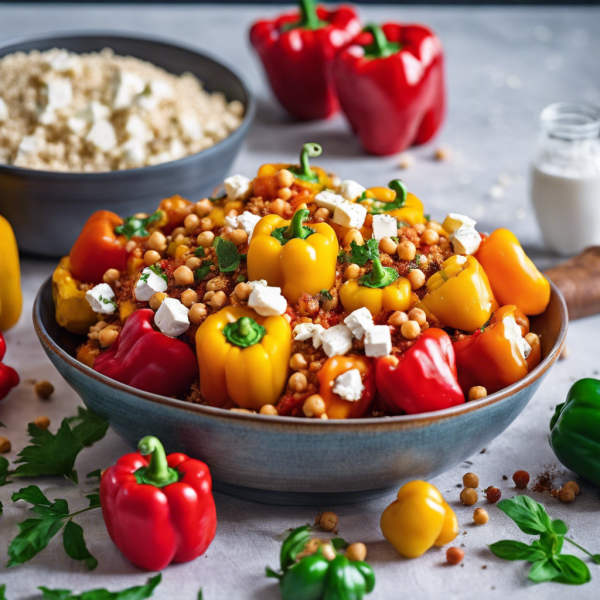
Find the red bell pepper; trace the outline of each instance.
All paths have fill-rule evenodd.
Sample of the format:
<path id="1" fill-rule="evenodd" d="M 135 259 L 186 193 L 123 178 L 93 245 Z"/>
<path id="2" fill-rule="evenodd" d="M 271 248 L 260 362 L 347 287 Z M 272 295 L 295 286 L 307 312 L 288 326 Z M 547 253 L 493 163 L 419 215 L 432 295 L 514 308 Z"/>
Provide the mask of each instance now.
<path id="1" fill-rule="evenodd" d="M 328 10 L 322 7 L 315 8 L 314 0 L 299 0 L 300 12 L 285 14 L 273 20 L 262 20 L 255 23 L 250 30 L 250 40 L 262 61 L 273 91 L 284 108 L 296 118 L 306 120 L 327 118 L 338 112 L 339 106 L 331 72 L 333 59 L 338 49 L 352 40 L 360 32 L 360 25 L 356 12 L 350 6 L 342 6 L 334 10 Z"/>
<path id="2" fill-rule="evenodd" d="M 102 210 L 96 212 L 89 218 L 71 249 L 69 256 L 71 265 L 71 271 L 74 278 L 87 283 L 102 283 L 104 274 L 109 268 L 114 268 L 120 271 L 125 271 L 127 264 L 127 252 L 124 246 L 125 241 L 123 237 L 118 237 L 115 232 L 115 228 L 123 225 L 123 220 L 117 215 L 109 211 Z"/>
<path id="3" fill-rule="evenodd" d="M 148 435 L 139 442 L 139 453 L 126 454 L 102 474 L 100 486 L 100 499 L 103 516 L 110 537 L 128 560 L 138 567 L 153 571 L 160 571 L 172 562 L 187 562 L 193 560 L 205 552 L 214 538 L 216 530 L 216 511 L 212 491 L 211 475 L 206 464 L 180 453 L 176 453 L 165 456 L 164 448 L 157 438 Z M 152 455 L 149 462 L 142 455 Z"/>
<path id="4" fill-rule="evenodd" d="M 93 366 L 94 370 L 120 382 L 141 390 L 167 396 L 176 396 L 184 394 L 198 376 L 198 363 L 194 351 L 184 342 L 175 338 L 171 338 L 153 329 L 154 312 L 150 309 L 139 309 L 130 316 L 115 342 L 95 359 Z"/>
<path id="5" fill-rule="evenodd" d="M 448 334 L 441 329 L 431 328 L 423 332 L 415 344 L 400 356 L 391 355 L 379 359 L 376 366 L 376 384 L 381 396 L 383 409 L 393 414 L 403 413 L 414 414 L 444 409 L 464 403 L 465 399 L 457 380 L 457 373 L 452 342 Z"/>
<path id="6" fill-rule="evenodd" d="M 378 155 L 387 155 L 403 151 L 413 144 L 423 144 L 432 138 L 443 122 L 445 111 L 444 62 L 441 42 L 431 30 L 421 25 L 404 25 L 389 23 L 382 26 L 368 25 L 360 36 L 338 53 L 333 66 L 333 74 L 340 104 L 353 129 L 367 152 Z"/>
<path id="7" fill-rule="evenodd" d="M 5 365 L 1 362 L 3 360 L 6 350 L 6 343 L 3 335 L 0 331 L 0 400 L 4 399 L 9 393 L 12 388 L 17 386 L 20 382 L 19 374 L 12 367 Z"/>

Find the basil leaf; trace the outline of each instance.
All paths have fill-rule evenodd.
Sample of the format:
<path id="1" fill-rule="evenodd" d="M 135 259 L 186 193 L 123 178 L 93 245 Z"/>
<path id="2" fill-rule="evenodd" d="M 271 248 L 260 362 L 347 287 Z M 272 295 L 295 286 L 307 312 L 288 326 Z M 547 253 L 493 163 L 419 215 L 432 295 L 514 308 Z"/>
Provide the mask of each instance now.
<path id="1" fill-rule="evenodd" d="M 551 559 L 543 559 L 534 563 L 531 568 L 529 574 L 529 579 L 537 583 L 553 580 L 557 577 L 561 575 L 561 571 L 555 566 Z"/>
<path id="2" fill-rule="evenodd" d="M 80 594 L 74 594 L 69 590 L 55 590 L 49 589 L 43 586 L 38 588 L 42 593 L 44 600 L 144 600 L 152 596 L 155 589 L 161 581 L 162 577 L 160 573 L 149 580 L 145 585 L 129 588 L 115 592 L 111 592 L 105 589 L 95 589 L 84 592 Z"/>
<path id="3" fill-rule="evenodd" d="M 562 548 L 564 539 L 563 536 L 559 536 L 549 533 L 540 534 L 540 539 L 532 542 L 532 547 L 540 550 L 548 558 L 560 552 Z"/>
<path id="4" fill-rule="evenodd" d="M 211 266 L 214 264 L 209 260 L 202 262 L 200 267 L 196 269 L 194 275 L 196 280 L 201 281 L 206 277 L 211 270 Z"/>
<path id="5" fill-rule="evenodd" d="M 559 519 L 551 520 L 551 528 L 554 533 L 558 535 L 566 535 L 569 529 L 565 522 Z"/>
<path id="6" fill-rule="evenodd" d="M 537 549 L 522 542 L 510 540 L 502 540 L 488 546 L 493 553 L 500 558 L 513 561 L 518 560 L 525 560 L 531 562 L 535 562 L 545 558 L 545 554 L 541 549 Z"/>
<path id="7" fill-rule="evenodd" d="M 214 240 L 220 240 L 215 246 L 218 262 L 219 270 L 226 273 L 235 271 L 235 270 L 239 265 L 240 261 L 240 257 L 238 253 L 237 248 L 230 240 L 225 240 L 219 237 Z"/>
<path id="8" fill-rule="evenodd" d="M 123 224 L 115 227 L 115 233 L 124 235 L 128 240 L 134 237 L 145 237 L 149 236 L 149 232 L 147 230 L 148 225 L 153 222 L 160 219 L 162 214 L 161 211 L 156 211 L 155 213 L 148 217 L 141 219 L 134 216 L 125 218 Z"/>
<path id="9" fill-rule="evenodd" d="M 534 535 L 552 531 L 550 519 L 543 506 L 525 495 L 521 495 L 511 499 L 506 499 L 498 502 L 497 506 L 515 522 L 521 531 L 530 535 Z"/>
<path id="10" fill-rule="evenodd" d="M 101 417 L 89 410 L 82 407 L 78 407 L 78 415 L 67 419 L 68 424 L 78 423 L 72 429 L 74 436 L 85 446 L 90 446 L 94 443 L 101 440 L 107 434 L 109 423 Z"/>
<path id="11" fill-rule="evenodd" d="M 97 559 L 92 556 L 88 550 L 83 535 L 83 529 L 77 524 L 72 521 L 68 521 L 63 532 L 63 544 L 65 551 L 69 557 L 75 560 L 84 562 L 90 571 L 95 569 L 98 564 Z"/>
<path id="12" fill-rule="evenodd" d="M 554 566 L 560 570 L 560 575 L 554 578 L 554 580 L 560 583 L 575 585 L 585 584 L 591 580 L 591 575 L 588 567 L 582 560 L 575 556 L 571 555 L 559 555 L 553 558 Z"/>

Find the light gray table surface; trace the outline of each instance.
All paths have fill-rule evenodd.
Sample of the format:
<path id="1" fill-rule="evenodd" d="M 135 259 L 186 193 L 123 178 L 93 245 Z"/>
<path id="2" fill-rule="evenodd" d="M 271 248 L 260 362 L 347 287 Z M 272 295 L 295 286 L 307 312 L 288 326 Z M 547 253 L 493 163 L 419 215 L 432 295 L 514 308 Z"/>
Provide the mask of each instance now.
<path id="1" fill-rule="evenodd" d="M 360 7 L 365 21 L 401 20 L 428 23 L 439 33 L 447 53 L 449 110 L 446 124 L 436 142 L 410 152 L 416 158 L 413 168 L 400 172 L 397 157 L 376 158 L 363 155 L 341 117 L 322 123 L 297 124 L 288 120 L 272 99 L 247 40 L 248 25 L 257 17 L 277 13 L 277 7 L 209 6 L 205 7 L 40 5 L 20 6 L 0 5 L 0 40 L 40 32 L 87 28 L 99 28 L 152 33 L 188 42 L 223 56 L 246 73 L 258 97 L 257 117 L 233 171 L 250 175 L 265 161 L 293 160 L 302 142 L 317 141 L 324 147 L 321 165 L 368 185 L 381 184 L 401 175 L 436 219 L 451 210 L 472 215 L 486 231 L 501 226 L 512 228 L 542 267 L 558 260 L 544 251 L 527 193 L 528 162 L 537 133 L 536 114 L 546 103 L 566 99 L 600 103 L 600 12 L 598 8 L 522 8 Z M 339 534 L 350 541 L 365 541 L 378 580 L 372 600 L 403 598 L 446 598 L 472 600 L 509 597 L 538 599 L 570 593 L 583 600 L 600 597 L 600 566 L 590 565 L 593 581 L 580 588 L 527 583 L 527 563 L 500 561 L 485 546 L 500 539 L 528 539 L 495 506 L 479 501 L 490 513 L 490 523 L 479 528 L 472 523 L 472 509 L 458 503 L 461 476 L 470 469 L 479 475 L 482 486 L 497 485 L 508 498 L 516 489 L 501 477 L 525 468 L 535 477 L 549 467 L 557 467 L 557 485 L 573 476 L 561 470 L 547 443 L 549 419 L 555 405 L 562 401 L 571 383 L 581 377 L 598 375 L 600 348 L 600 316 L 572 323 L 568 339 L 571 356 L 556 365 L 519 419 L 482 453 L 433 481 L 456 511 L 462 530 L 455 543 L 465 547 L 463 566 L 447 567 L 443 550 L 432 550 L 418 560 L 401 559 L 384 540 L 378 526 L 380 514 L 393 497 L 358 505 L 324 506 L 340 515 Z M 217 494 L 218 533 L 206 556 L 187 564 L 166 568 L 155 598 L 193 599 L 202 586 L 205 600 L 278 599 L 277 584 L 264 576 L 265 565 L 277 566 L 279 547 L 287 529 L 313 521 L 316 509 L 253 504 Z M 0 432 L 12 440 L 11 460 L 26 443 L 25 424 L 42 413 L 50 417 L 55 428 L 63 417 L 73 414 L 80 401 L 47 360 L 33 332 L 30 315 L 34 294 L 55 265 L 27 258 L 22 263 L 25 304 L 20 323 L 6 335 L 9 350 L 4 361 L 18 368 L 23 384 L 0 404 L 0 420 L 8 426 Z M 78 518 L 99 567 L 91 573 L 64 555 L 59 537 L 30 563 L 9 569 L 0 566 L 0 583 L 6 583 L 8 600 L 35 598 L 37 585 L 80 591 L 98 587 L 117 589 L 142 583 L 149 577 L 130 565 L 110 542 L 99 511 Z M 572 505 L 563 505 L 548 494 L 528 493 L 546 506 L 552 517 L 565 519 L 575 540 L 595 552 L 600 552 L 599 490 L 582 483 L 582 493 Z M 110 465 L 129 449 L 111 431 L 104 440 L 81 454 L 76 467 L 81 474 Z M 0 487 L 4 511 L 0 518 L 0 557 L 6 557 L 8 543 L 17 533 L 16 524 L 27 517 L 25 503 L 12 504 L 9 496 L 27 482 Z M 65 497 L 74 509 L 87 503 L 75 486 L 49 478 L 34 480 L 52 498 Z M 57 389 L 51 401 L 45 403 L 34 396 L 33 380 L 50 379 Z M 452 148 L 452 161 L 435 162 L 434 149 L 443 143 Z M 489 192 L 501 179 L 504 197 L 494 200 Z"/>

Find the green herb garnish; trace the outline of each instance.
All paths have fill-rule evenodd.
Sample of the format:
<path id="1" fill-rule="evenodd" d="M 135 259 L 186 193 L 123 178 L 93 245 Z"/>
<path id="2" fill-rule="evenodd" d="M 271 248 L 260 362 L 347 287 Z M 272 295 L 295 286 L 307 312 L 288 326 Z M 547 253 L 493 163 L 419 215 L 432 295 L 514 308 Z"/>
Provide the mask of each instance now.
<path id="1" fill-rule="evenodd" d="M 332 300 L 332 296 L 330 292 L 328 290 L 324 289 L 320 292 L 321 297 L 325 300 L 328 301 Z"/>
<path id="2" fill-rule="evenodd" d="M 200 267 L 195 270 L 194 274 L 195 280 L 202 281 L 211 270 L 211 266 L 213 265 L 212 261 L 207 260 L 202 262 Z"/>
<path id="3" fill-rule="evenodd" d="M 98 300 L 104 304 L 107 304 L 112 305 L 116 308 L 117 305 L 115 301 L 107 298 L 103 298 L 101 294 L 98 299 L 100 299 Z"/>
<path id="4" fill-rule="evenodd" d="M 160 219 L 162 214 L 160 210 L 150 216 L 142 219 L 141 219 L 134 216 L 125 218 L 123 224 L 116 227 L 114 232 L 124 235 L 128 240 L 134 237 L 145 237 L 149 236 L 149 232 L 146 230 L 149 224 Z"/>
<path id="5" fill-rule="evenodd" d="M 219 270 L 226 273 L 233 272 L 239 265 L 241 259 L 238 253 L 237 248 L 233 242 L 224 239 L 218 236 L 213 243 L 216 251 L 218 262 Z"/>
<path id="6" fill-rule="evenodd" d="M 365 245 L 359 245 L 353 240 L 350 246 L 351 247 L 350 258 L 351 262 L 363 267 L 368 261 L 379 256 L 378 241 L 372 238 L 366 241 Z"/>
<path id="7" fill-rule="evenodd" d="M 236 283 L 240 283 L 245 281 L 245 279 L 243 275 L 239 275 L 236 280 Z"/>
<path id="8" fill-rule="evenodd" d="M 149 278 L 150 272 L 143 272 L 147 269 L 155 274 L 159 276 L 168 284 L 168 278 L 164 271 L 161 267 L 155 264 L 149 266 L 144 269 L 140 278 L 141 282 L 147 283 Z"/>
<path id="9" fill-rule="evenodd" d="M 565 540 L 592 558 L 594 563 L 600 564 L 600 554 L 593 555 L 569 538 L 565 537 L 569 527 L 561 520 L 551 520 L 543 506 L 527 496 L 522 495 L 498 503 L 498 507 L 517 524 L 520 530 L 529 535 L 539 535 L 539 539 L 533 541 L 530 545 L 512 540 L 503 540 L 490 545 L 490 550 L 498 557 L 507 560 L 524 560 L 533 564 L 529 572 L 529 579 L 537 583 L 549 581 L 575 585 L 584 584 L 592 580 L 588 565 L 576 556 L 560 554 Z"/>
<path id="10" fill-rule="evenodd" d="M 152 596 L 155 589 L 161 581 L 161 573 L 148 580 L 146 584 L 129 588 L 114 592 L 111 592 L 105 589 L 95 589 L 86 591 L 79 594 L 74 594 L 69 590 L 59 590 L 49 589 L 43 586 L 39 588 L 42 592 L 44 600 L 144 600 Z"/>
<path id="11" fill-rule="evenodd" d="M 194 251 L 195 256 L 200 258 L 206 256 L 206 253 L 204 247 L 200 246 Z"/>

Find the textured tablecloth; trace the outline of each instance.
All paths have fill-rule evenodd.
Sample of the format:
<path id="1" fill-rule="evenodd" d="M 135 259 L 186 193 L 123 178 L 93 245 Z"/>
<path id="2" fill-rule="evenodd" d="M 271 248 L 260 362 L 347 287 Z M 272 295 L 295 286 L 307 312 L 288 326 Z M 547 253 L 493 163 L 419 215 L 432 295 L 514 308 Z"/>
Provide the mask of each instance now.
<path id="1" fill-rule="evenodd" d="M 543 251 L 526 189 L 527 163 L 536 134 L 536 112 L 548 102 L 575 98 L 600 103 L 600 11 L 596 8 L 525 9 L 361 7 L 365 21 L 401 20 L 427 22 L 438 31 L 446 48 L 449 95 L 449 120 L 437 142 L 412 152 L 417 161 L 409 171 L 398 171 L 398 158 L 365 157 L 340 117 L 326 123 L 292 124 L 273 102 L 245 36 L 249 23 L 258 16 L 276 12 L 274 7 L 158 7 L 8 6 L 0 4 L 0 39 L 37 32 L 86 28 L 110 28 L 153 33 L 192 43 L 226 57 L 246 73 L 258 95 L 258 115 L 234 170 L 250 176 L 263 161 L 293 159 L 303 141 L 319 141 L 325 149 L 320 164 L 371 186 L 401 175 L 436 219 L 450 210 L 468 213 L 480 221 L 482 231 L 505 225 L 514 230 L 542 266 L 557 260 Z M 570 593 L 583 600 L 600 597 L 600 566 L 590 565 L 593 581 L 578 589 L 551 584 L 534 585 L 527 582 L 527 563 L 499 561 L 485 545 L 504 538 L 528 540 L 496 507 L 480 502 L 491 514 L 488 525 L 477 527 L 471 522 L 472 509 L 458 503 L 460 478 L 467 471 L 478 473 L 482 486 L 498 485 L 506 498 L 515 493 L 511 481 L 501 478 L 526 468 L 534 478 L 548 468 L 555 469 L 557 485 L 572 476 L 561 472 L 547 442 L 549 420 L 555 405 L 562 401 L 571 383 L 582 376 L 598 376 L 600 349 L 600 316 L 571 324 L 568 341 L 572 356 L 556 365 L 519 419 L 484 451 L 434 481 L 458 515 L 462 533 L 456 541 L 467 553 L 461 567 L 445 565 L 445 550 L 432 550 L 416 561 L 402 560 L 383 539 L 378 526 L 380 514 L 393 497 L 358 505 L 324 506 L 340 515 L 340 536 L 365 543 L 378 580 L 372 600 L 404 598 L 480 600 L 484 598 L 543 598 Z M 194 599 L 202 586 L 205 600 L 278 599 L 277 584 L 264 576 L 265 565 L 277 566 L 280 543 L 289 528 L 312 522 L 317 509 L 253 504 L 217 494 L 218 533 L 206 556 L 188 564 L 168 567 L 155 598 Z M 8 428 L 0 430 L 13 444 L 10 460 L 26 443 L 25 423 L 44 413 L 56 428 L 62 418 L 75 413 L 79 400 L 47 360 L 33 332 L 30 314 L 34 295 L 54 264 L 25 258 L 22 265 L 25 306 L 19 325 L 7 334 L 8 351 L 6 362 L 18 368 L 23 384 L 0 404 L 0 419 Z M 89 548 L 100 564 L 93 573 L 66 557 L 59 538 L 28 564 L 9 569 L 0 566 L 0 583 L 6 583 L 8 600 L 35 598 L 37 585 L 81 591 L 99 586 L 115 589 L 142 583 L 149 577 L 130 565 L 111 544 L 98 511 L 79 516 Z M 581 496 L 571 505 L 563 505 L 548 494 L 528 493 L 545 505 L 552 517 L 565 519 L 575 540 L 591 550 L 600 552 L 598 489 L 583 483 Z M 103 441 L 81 453 L 76 466 L 80 474 L 108 466 L 128 449 L 111 431 Z M 9 541 L 17 534 L 16 524 L 27 517 L 25 502 L 13 505 L 9 496 L 26 482 L 0 487 L 4 511 L 0 518 L 0 557 L 5 557 Z M 51 477 L 34 480 L 52 498 L 65 497 L 74 509 L 88 505 L 79 489 Z M 57 389 L 50 402 L 37 399 L 32 381 L 49 378 Z M 453 149 L 453 160 L 441 163 L 433 160 L 433 150 L 442 141 Z"/>

